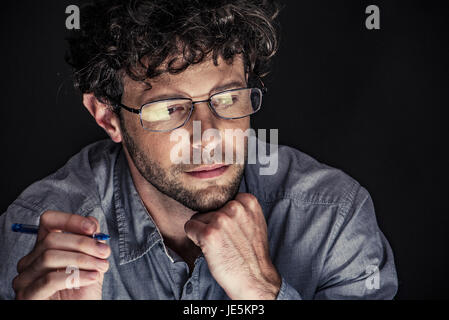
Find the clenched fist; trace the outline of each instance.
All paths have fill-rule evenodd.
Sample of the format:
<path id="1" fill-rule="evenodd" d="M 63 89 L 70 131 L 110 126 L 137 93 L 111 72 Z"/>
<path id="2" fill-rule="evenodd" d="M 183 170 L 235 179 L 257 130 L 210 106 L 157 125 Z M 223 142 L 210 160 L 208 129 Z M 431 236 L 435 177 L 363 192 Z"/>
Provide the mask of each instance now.
<path id="1" fill-rule="evenodd" d="M 207 213 L 195 214 L 184 226 L 186 234 L 196 245 L 200 247 L 208 264 L 211 274 L 231 299 L 253 300 L 272 299 L 276 298 L 281 285 L 281 278 L 271 261 L 269 253 L 267 234 L 267 227 L 263 213 L 257 199 L 251 194 L 241 193 L 236 196 L 235 200 L 230 201 L 219 210 Z"/>
<path id="2" fill-rule="evenodd" d="M 13 288 L 16 294 L 16 299 L 37 299 L 42 300 L 49 299 L 53 300 L 60 299 L 74 300 L 78 299 L 89 300 L 102 298 L 102 288 L 104 273 L 108 270 L 109 266 L 107 259 L 111 252 L 110 247 L 106 244 L 89 237 L 94 233 L 99 233 L 99 225 L 94 217 L 83 217 L 79 215 L 52 211 L 47 211 L 41 216 L 39 231 L 34 249 L 19 261 L 17 268 L 19 274 L 13 281 Z M 66 267 L 74 266 L 79 269 L 79 289 L 67 289 L 67 280 L 71 275 L 66 273 Z"/>

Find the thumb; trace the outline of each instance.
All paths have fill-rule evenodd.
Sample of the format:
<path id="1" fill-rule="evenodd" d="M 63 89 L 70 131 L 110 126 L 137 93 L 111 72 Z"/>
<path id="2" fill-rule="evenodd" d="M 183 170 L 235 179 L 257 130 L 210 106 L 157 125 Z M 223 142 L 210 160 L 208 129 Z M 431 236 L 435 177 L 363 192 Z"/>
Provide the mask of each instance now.
<path id="1" fill-rule="evenodd" d="M 100 231 L 100 226 L 98 221 L 95 217 L 89 216 L 87 218 L 95 223 L 96 227 L 95 233 L 99 233 Z"/>
<path id="2" fill-rule="evenodd" d="M 204 223 L 200 221 L 193 219 L 189 219 L 184 226 L 184 229 L 188 238 L 194 242 L 194 244 L 201 248 L 204 245 L 203 240 L 205 232 L 206 226 L 208 226 Z"/>

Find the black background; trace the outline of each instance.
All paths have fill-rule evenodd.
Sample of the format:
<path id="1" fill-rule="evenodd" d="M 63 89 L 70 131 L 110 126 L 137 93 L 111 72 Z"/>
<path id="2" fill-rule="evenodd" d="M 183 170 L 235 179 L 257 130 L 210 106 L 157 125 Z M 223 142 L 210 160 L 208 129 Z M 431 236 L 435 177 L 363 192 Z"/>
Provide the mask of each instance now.
<path id="1" fill-rule="evenodd" d="M 299 149 L 329 165 L 343 169 L 369 190 L 374 200 L 379 225 L 393 247 L 399 280 L 398 299 L 445 299 L 449 298 L 448 275 L 448 197 L 446 141 L 448 130 L 448 10 L 442 1 L 354 1 L 329 0 L 284 1 L 285 7 L 281 15 L 282 32 L 281 49 L 275 60 L 273 71 L 265 82 L 269 89 L 262 111 L 254 117 L 254 128 L 279 129 L 279 142 Z M 72 86 L 69 69 L 63 58 L 66 50 L 65 7 L 81 1 L 69 0 L 2 1 L 0 25 L 1 43 L 1 89 L 0 127 L 1 147 L 0 212 L 4 212 L 9 204 L 30 184 L 55 171 L 83 147 L 107 136 L 81 104 L 81 96 Z M 367 30 L 365 26 L 365 8 L 372 3 L 380 7 L 381 30 Z"/>

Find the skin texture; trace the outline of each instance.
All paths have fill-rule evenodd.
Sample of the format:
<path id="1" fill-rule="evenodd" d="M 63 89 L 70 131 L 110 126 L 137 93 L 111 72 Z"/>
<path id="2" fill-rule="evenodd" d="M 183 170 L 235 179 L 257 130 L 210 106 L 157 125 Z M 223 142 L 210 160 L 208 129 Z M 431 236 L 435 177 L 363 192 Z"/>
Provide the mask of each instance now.
<path id="1" fill-rule="evenodd" d="M 236 194 L 243 174 L 243 164 L 231 164 L 221 176 L 202 180 L 186 173 L 204 164 L 173 164 L 170 158 L 170 151 L 178 141 L 170 141 L 170 132 L 150 132 L 142 129 L 138 115 L 123 111 L 121 120 L 107 105 L 100 102 L 91 94 L 85 94 L 83 102 L 96 121 L 116 143 L 122 143 L 135 186 L 147 210 L 157 225 L 164 239 L 164 243 L 180 255 L 188 264 L 191 272 L 198 256 L 203 253 L 213 276 L 231 299 L 274 299 L 279 291 L 281 279 L 270 259 L 267 238 L 267 228 L 262 210 L 256 198 L 249 194 Z M 148 102 L 170 97 L 188 97 L 195 101 L 208 99 L 214 93 L 228 89 L 246 87 L 247 77 L 241 56 L 236 56 L 230 65 L 220 58 L 216 67 L 210 58 L 176 75 L 164 74 L 151 81 L 151 91 L 145 83 L 134 81 L 125 76 L 122 103 L 136 109 Z M 53 234 L 50 238 L 54 241 L 45 241 L 53 231 L 54 227 L 50 226 L 47 233 L 39 236 L 35 249 L 19 263 L 20 269 L 15 288 L 18 298 L 47 298 L 100 299 L 103 270 L 99 270 L 97 279 L 81 282 L 82 289 L 72 295 L 66 290 L 61 290 L 61 277 L 52 271 L 63 262 L 61 256 L 70 261 L 69 253 L 58 247 L 59 254 L 48 254 L 58 243 L 80 241 L 65 234 L 59 234 L 58 242 Z M 225 129 L 239 129 L 244 131 L 250 127 L 250 117 L 236 120 L 223 120 L 213 114 L 206 103 L 199 103 L 195 107 L 192 117 L 182 129 L 190 133 L 189 148 L 204 148 L 207 142 L 193 140 L 193 121 L 201 121 L 201 132 L 213 127 L 223 133 Z M 44 277 L 43 284 L 30 284 L 29 277 L 21 270 L 41 270 L 39 275 Z M 73 234 L 84 234 L 78 228 L 67 223 L 56 227 L 55 231 L 70 229 Z M 91 248 L 83 250 L 75 260 L 91 259 L 95 246 Z M 238 148 L 234 147 L 234 156 L 246 152 L 246 146 Z M 68 219 L 64 213 L 51 213 L 61 220 Z M 51 224 L 47 216 L 43 222 Z M 89 264 L 86 270 L 93 269 Z M 222 141 L 223 145 L 230 141 Z"/>

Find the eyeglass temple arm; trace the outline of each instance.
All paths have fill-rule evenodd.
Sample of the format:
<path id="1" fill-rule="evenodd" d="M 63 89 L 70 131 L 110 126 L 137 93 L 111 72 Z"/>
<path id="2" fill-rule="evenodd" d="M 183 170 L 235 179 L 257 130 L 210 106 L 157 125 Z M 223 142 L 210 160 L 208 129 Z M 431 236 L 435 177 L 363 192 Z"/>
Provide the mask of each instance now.
<path id="1" fill-rule="evenodd" d="M 265 87 L 264 83 L 261 78 L 262 77 L 258 76 L 257 77 L 260 82 L 262 86 L 262 88 L 260 88 L 263 94 L 266 94 L 268 92 L 268 88 Z"/>
<path id="2" fill-rule="evenodd" d="M 119 105 L 118 103 L 118 106 L 128 111 L 136 114 L 140 114 L 140 109 L 135 109 L 128 107 L 127 106 L 120 103 Z"/>

